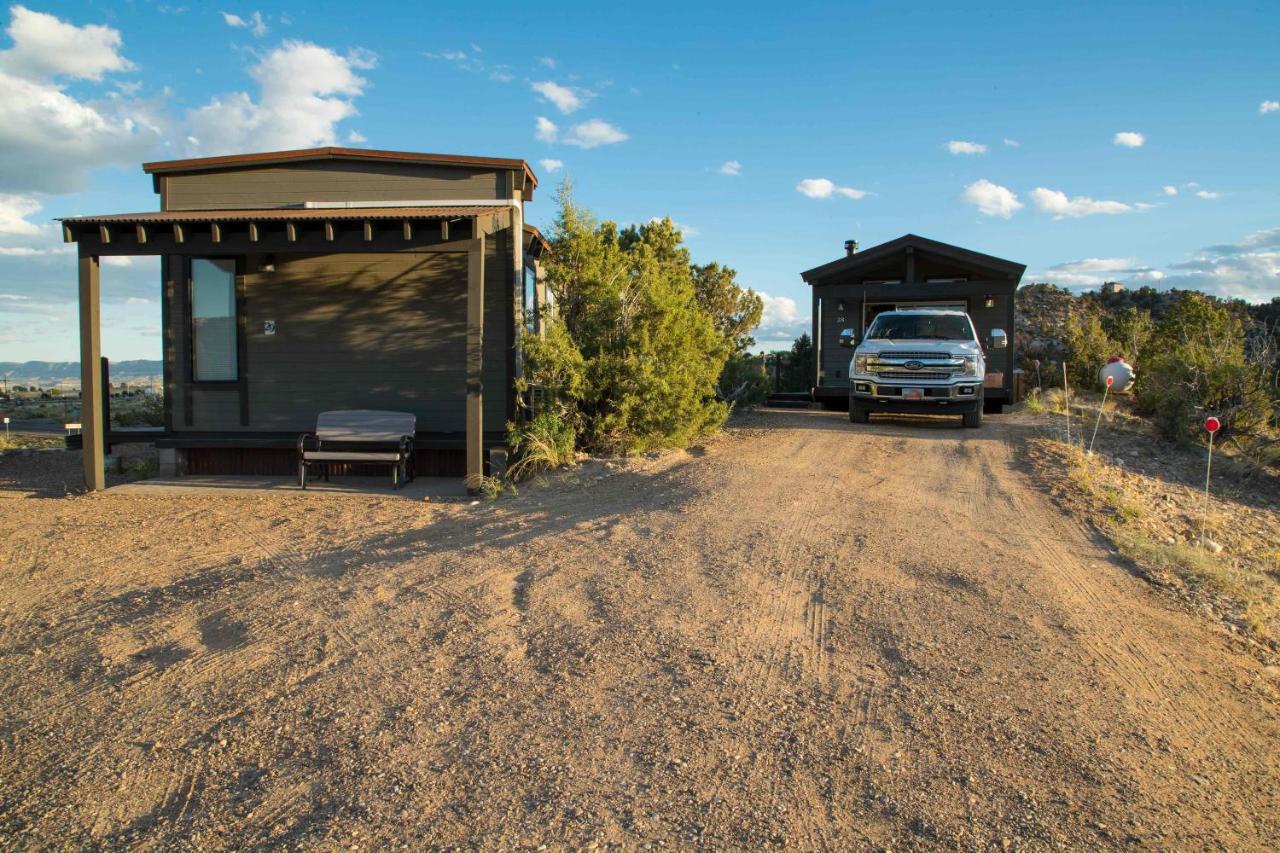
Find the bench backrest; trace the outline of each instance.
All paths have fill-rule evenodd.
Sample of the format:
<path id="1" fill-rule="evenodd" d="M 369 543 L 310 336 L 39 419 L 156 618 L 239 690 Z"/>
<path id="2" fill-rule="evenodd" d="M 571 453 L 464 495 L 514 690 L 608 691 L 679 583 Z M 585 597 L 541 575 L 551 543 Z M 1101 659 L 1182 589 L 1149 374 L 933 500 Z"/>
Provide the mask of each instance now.
<path id="1" fill-rule="evenodd" d="M 415 414 L 402 412 L 374 410 L 339 410 L 320 413 L 317 418 L 316 435 L 321 442 L 397 442 L 404 436 L 414 437 L 416 426 Z"/>

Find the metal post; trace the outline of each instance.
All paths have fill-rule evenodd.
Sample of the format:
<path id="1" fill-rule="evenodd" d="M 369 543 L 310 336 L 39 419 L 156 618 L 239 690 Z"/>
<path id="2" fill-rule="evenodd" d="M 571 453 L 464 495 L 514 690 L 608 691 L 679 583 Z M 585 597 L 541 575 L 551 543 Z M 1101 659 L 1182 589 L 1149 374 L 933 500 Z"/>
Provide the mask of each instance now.
<path id="1" fill-rule="evenodd" d="M 1087 455 L 1092 455 L 1094 442 L 1096 437 L 1101 418 L 1105 409 L 1105 405 L 1108 393 L 1113 381 L 1111 377 L 1108 377 L 1104 391 L 1104 396 L 1101 403 L 1097 419 L 1095 423 L 1095 428 L 1092 434 L 1087 452 Z"/>
<path id="2" fill-rule="evenodd" d="M 1206 468 L 1205 491 L 1204 503 L 1202 513 L 1201 535 L 1200 539 L 1202 546 L 1205 541 L 1210 490 L 1210 477 L 1214 439 L 1214 434 L 1212 431 L 1209 438 L 1208 453 L 1208 459 Z"/>
<path id="3" fill-rule="evenodd" d="M 1064 403 L 1066 414 L 1066 440 L 1069 445 L 1071 444 L 1070 413 L 1070 404 L 1067 365 L 1064 359 L 1063 366 L 1064 388 Z"/>

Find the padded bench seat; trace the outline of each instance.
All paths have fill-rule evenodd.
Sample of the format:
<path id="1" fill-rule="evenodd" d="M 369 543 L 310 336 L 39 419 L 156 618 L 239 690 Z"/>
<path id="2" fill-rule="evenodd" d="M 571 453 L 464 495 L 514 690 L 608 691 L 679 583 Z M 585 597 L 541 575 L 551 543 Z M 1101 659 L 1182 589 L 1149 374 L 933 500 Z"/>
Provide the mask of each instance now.
<path id="1" fill-rule="evenodd" d="M 400 460 L 400 454 L 396 452 L 347 451 L 304 451 L 303 458 L 312 461 L 380 461 L 393 462 Z"/>
<path id="2" fill-rule="evenodd" d="M 309 467 L 313 464 L 321 464 L 327 481 L 331 464 L 340 462 L 386 464 L 392 468 L 392 488 L 397 488 L 414 476 L 414 440 L 416 429 L 416 417 L 410 413 L 374 410 L 343 410 L 323 412 L 317 416 L 316 432 L 299 435 L 297 444 L 299 486 L 305 490 Z"/>

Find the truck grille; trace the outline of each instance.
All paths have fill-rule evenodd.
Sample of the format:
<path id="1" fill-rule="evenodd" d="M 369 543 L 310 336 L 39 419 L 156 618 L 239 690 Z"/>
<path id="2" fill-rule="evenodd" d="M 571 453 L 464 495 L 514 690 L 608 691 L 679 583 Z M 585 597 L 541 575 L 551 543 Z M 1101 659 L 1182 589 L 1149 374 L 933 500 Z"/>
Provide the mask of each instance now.
<path id="1" fill-rule="evenodd" d="M 880 379 L 903 380 L 909 381 L 914 380 L 946 380 L 952 378 L 952 373 L 948 371 L 911 371 L 887 369 L 876 370 L 876 374 Z"/>
<path id="2" fill-rule="evenodd" d="M 954 357 L 949 353 L 900 352 L 895 350 L 881 353 L 879 358 L 891 358 L 897 360 L 919 360 L 923 361 L 936 360 L 948 360 Z"/>

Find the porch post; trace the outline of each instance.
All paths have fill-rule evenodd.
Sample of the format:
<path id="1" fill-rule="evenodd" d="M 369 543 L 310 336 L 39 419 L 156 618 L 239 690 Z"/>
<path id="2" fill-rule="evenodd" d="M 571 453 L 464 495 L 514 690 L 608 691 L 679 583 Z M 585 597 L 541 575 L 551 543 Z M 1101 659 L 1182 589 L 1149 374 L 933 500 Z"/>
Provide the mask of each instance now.
<path id="1" fill-rule="evenodd" d="M 466 390 L 466 473 L 469 487 L 475 488 L 483 472 L 483 390 L 482 386 L 484 317 L 484 266 L 486 239 L 482 231 L 471 242 L 468 254 Z"/>
<path id="2" fill-rule="evenodd" d="M 81 384 L 81 412 L 84 484 L 88 491 L 105 489 L 104 450 L 106 426 L 102 418 L 102 398 L 103 392 L 101 362 L 99 258 L 91 255 L 79 257 L 79 305 Z"/>

